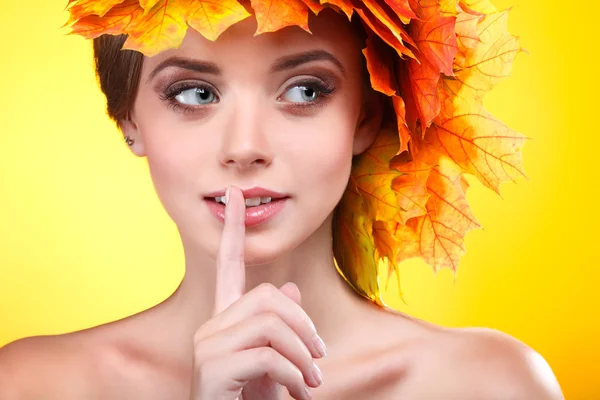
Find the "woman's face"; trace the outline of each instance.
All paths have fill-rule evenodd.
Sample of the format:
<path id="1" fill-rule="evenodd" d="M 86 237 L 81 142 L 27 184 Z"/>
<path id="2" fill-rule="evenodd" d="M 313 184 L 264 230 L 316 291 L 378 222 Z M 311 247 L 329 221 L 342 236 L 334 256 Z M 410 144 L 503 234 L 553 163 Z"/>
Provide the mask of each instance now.
<path id="1" fill-rule="evenodd" d="M 214 43 L 190 28 L 181 47 L 144 60 L 139 89 L 131 116 L 133 121 L 124 123 L 123 130 L 137 141 L 132 149 L 138 156 L 147 156 L 151 174 L 157 193 L 166 210 L 178 227 L 185 246 L 193 246 L 208 256 L 216 257 L 223 221 L 215 215 L 214 192 L 224 192 L 230 184 L 245 189 L 259 187 L 287 196 L 278 213 L 264 222 L 246 228 L 246 264 L 267 263 L 296 248 L 323 225 L 342 196 L 350 174 L 352 155 L 364 151 L 375 137 L 365 115 L 361 45 L 345 17 L 327 9 L 311 21 L 312 35 L 295 26 L 255 37 L 256 21 L 251 17 L 231 27 Z"/>

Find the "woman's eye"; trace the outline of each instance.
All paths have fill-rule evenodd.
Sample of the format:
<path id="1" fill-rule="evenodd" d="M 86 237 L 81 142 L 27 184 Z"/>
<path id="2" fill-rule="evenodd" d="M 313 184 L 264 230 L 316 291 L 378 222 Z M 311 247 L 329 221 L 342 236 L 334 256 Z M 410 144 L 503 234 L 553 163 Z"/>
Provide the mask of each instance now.
<path id="1" fill-rule="evenodd" d="M 203 88 L 194 88 L 190 89 L 184 90 L 177 95 L 173 97 L 179 102 L 186 105 L 202 105 L 212 103 L 216 101 L 216 96 L 211 90 Z"/>
<path id="2" fill-rule="evenodd" d="M 307 86 L 295 86 L 287 91 L 282 97 L 286 100 L 294 103 L 311 102 L 315 101 L 319 96 L 320 92 L 319 91 Z"/>

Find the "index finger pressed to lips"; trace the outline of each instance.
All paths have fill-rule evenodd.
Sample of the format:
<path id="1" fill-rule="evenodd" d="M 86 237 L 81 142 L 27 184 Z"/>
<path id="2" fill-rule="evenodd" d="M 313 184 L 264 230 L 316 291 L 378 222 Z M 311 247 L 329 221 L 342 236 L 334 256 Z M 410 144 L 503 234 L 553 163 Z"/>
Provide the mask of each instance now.
<path id="1" fill-rule="evenodd" d="M 225 219 L 217 259 L 215 303 L 213 314 L 218 314 L 227 308 L 244 294 L 245 286 L 245 273 L 244 254 L 245 232 L 245 205 L 243 195 L 240 189 L 231 185 L 227 190 L 226 196 Z"/>

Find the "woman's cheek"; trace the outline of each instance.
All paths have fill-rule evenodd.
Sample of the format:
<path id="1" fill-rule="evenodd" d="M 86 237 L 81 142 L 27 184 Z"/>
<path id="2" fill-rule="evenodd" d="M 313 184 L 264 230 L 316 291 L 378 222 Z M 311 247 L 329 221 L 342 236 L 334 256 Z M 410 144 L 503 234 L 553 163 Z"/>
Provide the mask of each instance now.
<path id="1" fill-rule="evenodd" d="M 304 165 L 305 175 L 310 181 L 305 183 L 311 187 L 320 189 L 313 192 L 320 197 L 314 200 L 319 201 L 324 205 L 324 203 L 330 203 L 335 206 L 343 194 L 347 184 L 351 169 L 352 161 L 352 141 L 344 131 L 335 132 L 330 130 L 322 139 L 318 141 L 318 145 L 314 147 L 312 153 L 306 155 L 304 159 L 306 164 Z M 326 195 L 326 199 L 322 197 Z"/>

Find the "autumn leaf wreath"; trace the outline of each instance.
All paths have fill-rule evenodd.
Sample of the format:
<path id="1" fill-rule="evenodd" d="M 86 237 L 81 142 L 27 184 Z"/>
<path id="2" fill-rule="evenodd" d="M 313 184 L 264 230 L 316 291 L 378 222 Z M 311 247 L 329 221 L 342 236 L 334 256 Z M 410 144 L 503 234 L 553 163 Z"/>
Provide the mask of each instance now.
<path id="1" fill-rule="evenodd" d="M 246 6 L 235 0 L 70 0 L 68 4 L 70 33 L 92 38 L 105 34 L 128 34 L 124 49 L 136 50 L 148 56 L 180 45 L 189 26 L 213 41 L 229 27 L 253 14 L 257 21 L 257 35 L 295 25 L 309 32 L 309 14 L 317 14 L 326 8 L 332 8 L 351 19 L 356 12 L 367 34 L 366 47 L 363 51 L 373 88 L 390 97 L 393 121 L 381 131 L 372 146 L 354 160 L 349 184 L 336 212 L 334 231 L 338 245 L 334 247 L 339 272 L 358 293 L 384 307 L 379 274 L 395 275 L 400 288 L 399 264 L 404 260 L 420 257 L 435 270 L 446 267 L 455 271 L 464 252 L 464 239 L 467 232 L 480 226 L 464 196 L 468 186 L 464 174 L 474 175 L 484 185 L 498 193 L 500 184 L 524 174 L 521 151 L 526 137 L 504 125 L 483 108 L 483 97 L 500 80 L 509 75 L 515 55 L 524 50 L 519 46 L 518 38 L 507 33 L 507 10 L 498 11 L 489 0 L 252 0 Z"/>

